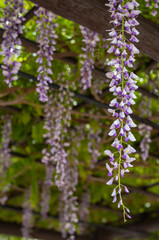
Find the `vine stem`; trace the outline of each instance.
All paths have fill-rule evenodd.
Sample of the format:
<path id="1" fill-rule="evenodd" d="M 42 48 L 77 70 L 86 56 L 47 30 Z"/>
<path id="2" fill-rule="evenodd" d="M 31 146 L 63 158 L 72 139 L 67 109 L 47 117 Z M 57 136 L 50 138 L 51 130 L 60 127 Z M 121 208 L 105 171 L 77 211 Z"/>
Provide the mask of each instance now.
<path id="1" fill-rule="evenodd" d="M 123 210 L 123 214 L 124 222 L 126 222 L 125 213 L 125 207 L 122 200 L 121 192 L 120 188 L 121 190 L 121 167 L 122 155 L 122 151 L 123 151 L 121 147 L 120 149 L 119 159 L 118 172 L 118 178 L 119 194 L 120 200 L 122 204 Z M 121 56 L 122 70 L 122 84 L 121 82 L 122 92 L 124 88 L 124 77 L 123 73 L 124 65 L 124 61 L 123 56 Z M 122 31 L 121 29 L 122 34 L 122 38 L 123 42 L 125 40 L 124 29 L 124 25 L 125 21 L 124 20 L 124 15 L 122 18 Z M 121 135 L 120 141 L 120 143 L 123 147 L 123 137 Z M 121 124 L 121 128 L 123 129 L 124 122 L 122 119 Z M 123 8 L 125 1 L 123 0 L 122 5 Z M 122 48 L 122 51 L 124 51 L 124 45 Z M 123 102 L 123 98 L 122 96 L 122 100 Z"/>

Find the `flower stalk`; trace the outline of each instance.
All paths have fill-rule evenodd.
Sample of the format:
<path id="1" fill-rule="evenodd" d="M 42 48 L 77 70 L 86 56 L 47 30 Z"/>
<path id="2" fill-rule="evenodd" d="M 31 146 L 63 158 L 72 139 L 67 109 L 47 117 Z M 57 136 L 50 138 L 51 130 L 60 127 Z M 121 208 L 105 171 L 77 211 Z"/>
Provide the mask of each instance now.
<path id="1" fill-rule="evenodd" d="M 109 150 L 104 151 L 106 152 L 104 153 L 110 157 L 110 165 L 106 162 L 106 167 L 108 171 L 108 175 L 113 177 L 106 183 L 111 186 L 113 182 L 117 182 L 117 186 L 114 188 L 111 196 L 113 197 L 113 202 L 118 201 L 118 208 L 121 207 L 123 208 L 123 216 L 125 222 L 127 218 L 131 218 L 129 214 L 129 209 L 124 205 L 122 197 L 122 192 L 129 192 L 126 186 L 121 183 L 121 178 L 123 178 L 125 173 L 129 172 L 129 167 L 133 166 L 131 163 L 136 159 L 129 154 L 135 153 L 135 149 L 127 142 L 133 142 L 136 140 L 134 136 L 131 132 L 131 128 L 136 127 L 136 125 L 133 121 L 130 115 L 132 112 L 131 105 L 135 104 L 134 100 L 136 97 L 134 93 L 137 88 L 137 76 L 133 73 L 131 69 L 135 60 L 135 54 L 139 54 L 139 50 L 133 45 L 139 41 L 136 36 L 140 33 L 134 28 L 139 24 L 136 19 L 137 15 L 141 12 L 137 9 L 139 4 L 134 0 L 129 1 L 123 0 L 109 0 L 109 4 L 105 4 L 108 6 L 111 13 L 112 22 L 114 26 L 109 33 L 110 38 L 109 38 L 111 46 L 108 50 L 108 53 L 115 53 L 115 58 L 109 61 L 107 65 L 112 66 L 112 72 L 108 72 L 106 76 L 111 79 L 110 86 L 110 92 L 112 92 L 115 97 L 110 103 L 111 109 L 107 110 L 117 119 L 113 123 L 110 128 L 109 136 L 114 136 L 115 139 L 111 146 L 116 149 L 115 153 Z M 125 37 L 130 35 L 129 40 Z M 113 170 L 115 176 L 113 176 Z"/>

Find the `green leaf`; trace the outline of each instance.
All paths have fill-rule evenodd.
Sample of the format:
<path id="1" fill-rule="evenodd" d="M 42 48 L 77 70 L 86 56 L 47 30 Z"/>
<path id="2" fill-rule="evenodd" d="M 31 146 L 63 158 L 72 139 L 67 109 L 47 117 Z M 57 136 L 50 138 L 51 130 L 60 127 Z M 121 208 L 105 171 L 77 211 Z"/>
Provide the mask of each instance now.
<path id="1" fill-rule="evenodd" d="M 32 127 L 32 137 L 35 141 L 37 143 L 42 143 L 43 139 L 43 132 L 44 134 L 43 129 L 43 123 L 38 123 Z"/>
<path id="2" fill-rule="evenodd" d="M 26 111 L 22 111 L 22 116 L 21 117 L 22 121 L 24 124 L 25 125 L 30 121 L 31 117 L 29 112 L 25 110 Z"/>

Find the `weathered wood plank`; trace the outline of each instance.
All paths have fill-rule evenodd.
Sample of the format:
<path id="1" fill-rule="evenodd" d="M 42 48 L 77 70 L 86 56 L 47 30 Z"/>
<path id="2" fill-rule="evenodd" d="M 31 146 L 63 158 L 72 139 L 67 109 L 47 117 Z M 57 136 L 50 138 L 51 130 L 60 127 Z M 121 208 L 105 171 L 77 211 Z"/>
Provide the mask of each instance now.
<path id="1" fill-rule="evenodd" d="M 63 240 L 63 239 L 60 233 L 56 232 L 52 230 L 50 230 L 39 228 L 34 228 L 32 234 L 32 238 L 38 239 L 51 240 Z M 20 224 L 8 222 L 0 221 L 0 234 L 6 234 L 12 236 L 22 237 L 21 229 L 21 225 Z M 81 236 L 77 237 L 77 240 L 83 240 L 90 239 L 92 238 L 83 237 L 79 237 Z"/>
<path id="2" fill-rule="evenodd" d="M 56 14 L 80 24 L 89 28 L 92 30 L 101 34 L 105 37 L 107 37 L 107 32 L 105 31 L 109 29 L 113 26 L 110 23 L 110 18 L 108 10 L 105 6 L 106 0 L 44 0 L 46 1 L 40 0 L 31 0 L 35 3 L 49 10 L 50 10 Z M 140 42 L 138 43 L 138 47 L 142 53 L 146 54 L 154 60 L 159 61 L 159 26 L 151 21 L 146 19 L 139 15 L 138 19 L 139 23 L 138 29 L 140 33 L 139 38 Z"/>

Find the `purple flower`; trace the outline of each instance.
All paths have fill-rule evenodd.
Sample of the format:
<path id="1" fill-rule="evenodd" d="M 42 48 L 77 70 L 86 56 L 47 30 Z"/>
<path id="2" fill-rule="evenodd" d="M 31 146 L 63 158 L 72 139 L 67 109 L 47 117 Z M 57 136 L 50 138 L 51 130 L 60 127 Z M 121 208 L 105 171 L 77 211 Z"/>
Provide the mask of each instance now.
<path id="1" fill-rule="evenodd" d="M 110 131 L 108 135 L 115 138 L 111 146 L 116 149 L 112 162 L 111 156 L 113 153 L 108 150 L 106 152 L 109 157 L 110 155 L 110 162 L 113 167 L 110 167 L 109 164 L 105 164 L 108 171 L 108 176 L 112 176 L 114 171 L 115 176 L 110 179 L 107 183 L 107 185 L 111 185 L 115 179 L 118 183 L 118 184 L 115 190 L 117 194 L 113 192 L 112 196 L 114 197 L 113 202 L 115 202 L 119 197 L 118 207 L 122 206 L 124 214 L 124 221 L 125 219 L 125 208 L 124 204 L 122 200 L 122 192 L 124 189 L 127 193 L 129 191 L 125 186 L 121 184 L 120 178 L 125 176 L 123 175 L 129 171 L 128 167 L 132 167 L 131 163 L 136 158 L 133 158 L 129 155 L 134 153 L 135 149 L 130 146 L 131 145 L 125 142 L 131 141 L 132 142 L 137 141 L 131 131 L 131 128 L 136 127 L 136 125 L 131 118 L 130 115 L 132 112 L 131 106 L 135 104 L 135 90 L 138 88 L 136 84 L 138 77 L 131 70 L 134 64 L 135 58 L 135 54 L 139 54 L 139 51 L 134 44 L 138 41 L 137 37 L 139 33 L 136 27 L 138 23 L 136 19 L 140 12 L 137 8 L 139 4 L 135 0 L 131 0 L 127 2 L 123 0 L 109 0 L 109 3 L 105 5 L 107 5 L 111 14 L 112 20 L 114 27 L 109 32 L 110 49 L 109 47 L 108 52 L 114 54 L 114 58 L 108 62 L 108 66 L 112 66 L 112 71 L 106 73 L 106 77 L 110 79 L 110 92 L 112 92 L 115 98 L 111 100 L 110 105 L 113 109 L 107 110 L 116 118 L 110 127 Z M 130 34 L 129 41 L 126 40 L 126 37 Z"/>
<path id="2" fill-rule="evenodd" d="M 108 171 L 108 176 L 112 176 L 112 174 L 113 168 L 110 168 L 109 164 L 106 163 L 106 167 Z"/>
<path id="3" fill-rule="evenodd" d="M 51 165 L 55 166 L 55 185 L 60 189 L 64 186 L 65 182 L 65 166 L 67 162 L 68 152 L 66 149 L 69 145 L 69 143 L 67 144 L 66 140 L 66 136 L 69 126 L 70 128 L 71 115 L 71 111 L 73 104 L 73 98 L 72 94 L 69 90 L 67 85 L 69 84 L 65 85 L 65 90 L 63 89 L 59 91 L 54 93 L 54 95 L 50 95 L 44 111 L 45 111 L 45 119 L 44 130 L 45 128 L 46 132 L 44 135 L 46 145 L 47 145 L 45 149 L 44 148 L 42 152 L 43 154 L 42 162 L 47 165 L 51 164 Z M 58 81 L 62 81 L 62 79 L 60 75 Z M 62 82 L 61 85 L 63 85 Z"/>
<path id="4" fill-rule="evenodd" d="M 113 203 L 117 201 L 117 199 L 116 195 L 115 195 L 112 202 L 113 202 Z"/>
<path id="5" fill-rule="evenodd" d="M 30 235 L 32 231 L 34 221 L 33 220 L 33 216 L 31 207 L 30 194 L 30 189 L 29 189 L 25 192 L 23 208 L 22 226 L 21 230 L 22 232 L 22 236 L 27 239 L 31 237 Z"/>
<path id="6" fill-rule="evenodd" d="M 116 194 L 116 189 L 115 187 L 111 195 L 113 197 L 115 197 L 117 193 Z"/>
<path id="7" fill-rule="evenodd" d="M 63 188 L 61 192 L 59 208 L 60 216 L 60 229 L 63 237 L 69 236 L 68 237 L 69 240 L 74 239 L 76 231 L 76 227 L 75 227 L 78 222 L 77 212 L 78 208 L 77 199 L 74 195 L 75 189 L 76 191 L 76 186 L 78 182 L 78 173 L 77 168 L 74 164 L 74 166 L 71 166 L 71 164 L 68 160 L 67 163 L 65 166 L 65 183 Z"/>
<path id="8" fill-rule="evenodd" d="M 41 214 L 44 218 L 48 215 L 47 214 L 49 211 L 50 193 L 52 184 L 53 184 L 52 180 L 53 170 L 54 172 L 54 167 L 50 165 L 47 165 L 46 168 L 46 174 L 44 184 L 43 182 L 42 195 L 41 210 Z"/>
<path id="9" fill-rule="evenodd" d="M 17 60 L 20 54 L 21 45 L 21 41 L 19 37 L 20 34 L 22 34 L 22 29 L 21 25 L 25 18 L 21 15 L 24 13 L 24 9 L 23 2 L 22 0 L 13 1 L 5 0 L 5 4 L 4 15 L 2 22 L 2 24 L 5 30 L 3 36 L 3 41 L 1 45 L 2 49 L 1 55 L 4 56 L 2 68 L 3 70 L 2 72 L 5 78 L 5 81 L 10 88 L 12 86 L 12 82 L 18 79 L 18 78 L 17 74 L 21 66 L 21 63 Z"/>
<path id="10" fill-rule="evenodd" d="M 140 143 L 141 155 L 141 156 L 144 161 L 148 158 L 149 154 L 149 150 L 151 141 L 150 135 L 151 137 L 152 128 L 149 126 L 145 124 L 139 124 L 139 127 L 138 125 L 140 135 L 143 137 Z M 140 105 L 141 113 L 140 115 L 141 117 L 146 116 L 151 117 L 151 108 L 150 110 L 151 105 L 151 101 L 150 99 L 146 99 L 146 96 L 142 101 Z"/>
<path id="11" fill-rule="evenodd" d="M 11 127 L 11 116 L 7 115 L 4 115 L 2 118 L 2 119 L 4 122 L 2 129 L 2 136 L 0 152 L 0 156 L 2 168 L 2 170 L 1 174 L 4 174 L 8 168 L 11 164 L 10 159 L 11 158 L 10 151 L 10 146 L 9 148 L 10 141 Z"/>
<path id="12" fill-rule="evenodd" d="M 79 230 L 81 234 L 84 233 L 85 233 L 86 227 L 84 223 L 82 222 L 87 222 L 89 215 L 90 198 L 90 194 L 88 188 L 87 191 L 82 194 L 81 201 L 79 207 L 79 216 L 80 220 L 79 225 Z"/>
<path id="13" fill-rule="evenodd" d="M 83 42 L 85 43 L 85 47 L 83 49 L 82 47 L 83 53 L 81 56 L 82 57 L 81 62 L 82 65 L 81 70 L 81 80 L 84 91 L 85 90 L 90 87 L 91 87 L 92 83 L 91 85 L 92 75 L 92 71 L 94 67 L 94 54 L 95 48 L 100 39 L 99 38 L 98 34 L 82 26 L 80 26 L 81 32 L 83 36 Z"/>
<path id="14" fill-rule="evenodd" d="M 101 129 L 100 129 L 96 132 L 94 133 L 92 128 L 90 128 L 88 133 L 87 135 L 88 141 L 89 139 L 88 147 L 88 151 L 91 155 L 91 168 L 94 168 L 94 165 L 97 163 L 98 159 L 98 158 L 101 154 L 99 150 L 98 151 L 98 146 L 101 140 L 100 133 L 101 135 Z"/>
<path id="15" fill-rule="evenodd" d="M 125 185 L 124 189 L 126 193 L 129 193 L 129 191 L 127 187 Z"/>
<path id="16" fill-rule="evenodd" d="M 51 63 L 53 59 L 53 54 L 55 50 L 55 43 L 56 45 L 55 39 L 57 39 L 57 36 L 55 32 L 55 28 L 59 25 L 53 22 L 53 21 L 56 17 L 53 13 L 43 8 L 39 7 L 35 12 L 36 17 L 37 15 L 36 25 L 37 23 L 37 41 L 39 44 L 39 51 L 37 52 L 38 56 L 37 60 L 36 61 L 40 66 L 37 71 L 38 71 L 38 76 L 37 78 L 39 82 L 37 85 L 36 91 L 37 91 L 39 95 L 39 101 L 44 102 L 48 101 L 48 98 L 47 93 L 49 89 L 49 84 L 53 82 L 52 81 L 51 77 L 53 73 L 51 69 Z"/>
<path id="17" fill-rule="evenodd" d="M 112 185 L 113 183 L 114 178 L 111 178 L 106 184 L 108 185 Z"/>
<path id="18" fill-rule="evenodd" d="M 107 154 L 110 158 L 111 163 L 113 160 L 114 162 L 114 154 L 109 150 L 105 150 L 104 152 L 106 156 Z"/>
<path id="19" fill-rule="evenodd" d="M 146 4 L 146 7 L 149 8 L 150 12 L 151 11 L 151 15 L 154 16 L 156 16 L 158 12 L 157 10 L 159 7 L 159 1 L 157 0 L 152 0 L 154 1 L 150 0 L 145 0 Z M 154 10 L 151 10 L 152 8 Z"/>

